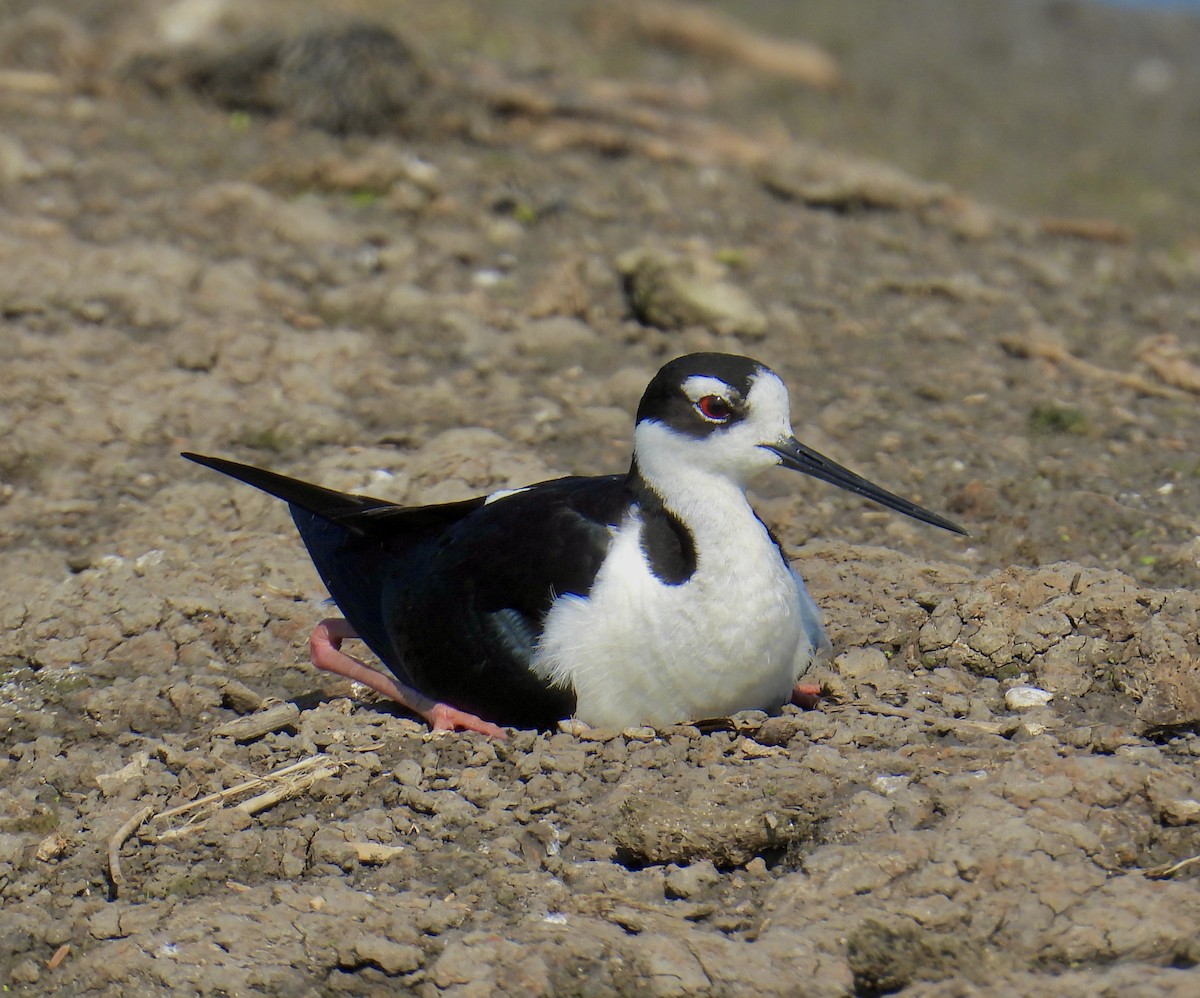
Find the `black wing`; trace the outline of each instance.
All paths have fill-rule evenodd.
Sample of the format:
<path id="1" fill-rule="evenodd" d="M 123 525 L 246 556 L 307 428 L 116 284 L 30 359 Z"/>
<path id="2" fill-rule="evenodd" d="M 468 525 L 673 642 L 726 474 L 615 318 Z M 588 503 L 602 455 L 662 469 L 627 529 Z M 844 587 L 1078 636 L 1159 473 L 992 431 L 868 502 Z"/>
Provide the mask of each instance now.
<path id="1" fill-rule="evenodd" d="M 553 600 L 567 594 L 587 595 L 611 540 L 610 526 L 619 523 L 630 503 L 623 475 L 598 478 L 566 478 L 543 483 L 485 504 L 439 532 L 436 538 L 422 545 L 420 555 L 389 575 L 385 596 L 397 649 L 418 687 L 478 714 L 509 723 L 547 725 L 574 712 L 575 691 L 551 688 L 529 668 Z"/>
<path id="2" fill-rule="evenodd" d="M 483 498 L 426 507 L 402 507 L 381 499 L 338 492 L 237 462 L 187 453 L 183 456 L 288 501 L 295 523 L 322 579 L 345 618 L 392 673 L 423 692 L 501 723 L 548 725 L 574 711 L 574 691 L 553 689 L 528 669 L 550 605 L 559 594 L 586 595 L 607 549 L 610 533 L 633 501 L 624 476 L 561 479 L 535 485 L 489 503 Z"/>

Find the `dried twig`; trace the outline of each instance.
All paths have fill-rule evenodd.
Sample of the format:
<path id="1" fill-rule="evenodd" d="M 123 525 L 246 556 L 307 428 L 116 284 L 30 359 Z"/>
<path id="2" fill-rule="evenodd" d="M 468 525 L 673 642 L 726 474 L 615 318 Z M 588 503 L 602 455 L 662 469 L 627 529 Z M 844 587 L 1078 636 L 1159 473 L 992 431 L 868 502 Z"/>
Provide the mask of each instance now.
<path id="1" fill-rule="evenodd" d="M 1200 366 L 1188 359 L 1174 334 L 1166 334 L 1145 339 L 1136 349 L 1138 359 L 1166 384 L 1193 394 L 1200 394 Z"/>
<path id="2" fill-rule="evenodd" d="M 1135 237 L 1131 229 L 1112 220 L 1101 218 L 1055 217 L 1043 217 L 1038 220 L 1039 226 L 1044 233 L 1115 245 L 1123 245 L 1131 243 Z"/>
<path id="3" fill-rule="evenodd" d="M 360 863 L 371 865 L 383 865 L 395 856 L 405 852 L 405 847 L 366 841 L 354 841 L 347 843 L 354 849 Z"/>
<path id="4" fill-rule="evenodd" d="M 339 764 L 330 762 L 299 775 L 293 775 L 267 791 L 237 805 L 236 809 L 248 815 L 253 815 L 268 809 L 276 804 L 305 792 L 318 780 L 336 774 Z"/>
<path id="5" fill-rule="evenodd" d="M 1065 346 L 1052 336 L 1032 332 L 1027 334 L 1006 336 L 1000 339 L 1001 347 L 1012 356 L 1044 360 L 1085 379 L 1116 384 L 1149 396 L 1177 399 L 1188 398 L 1186 393 L 1170 387 L 1153 383 L 1138 375 L 1107 369 L 1072 355 Z"/>
<path id="6" fill-rule="evenodd" d="M 556 151 L 564 148 L 585 147 L 612 153 L 635 153 L 656 160 L 695 163 L 732 162 L 756 166 L 778 151 L 782 143 L 753 138 L 721 124 L 691 115 L 665 113 L 651 106 L 623 101 L 595 90 L 589 95 L 555 93 L 544 88 L 506 79 L 493 72 L 480 72 L 470 86 L 503 119 L 516 119 L 509 131 L 530 131 L 537 148 L 542 151 Z"/>
<path id="7" fill-rule="evenodd" d="M 626 18 L 628 27 L 645 38 L 664 46 L 707 55 L 819 89 L 833 89 L 842 83 L 841 71 L 836 60 L 820 47 L 806 41 L 772 37 L 751 30 L 731 19 L 700 5 L 671 2 L 648 3 L 640 0 L 616 7 L 615 17 Z"/>
<path id="8" fill-rule="evenodd" d="M 857 700 L 825 708 L 829 712 L 837 712 L 847 709 L 854 709 L 864 712 L 919 721 L 933 726 L 976 731 L 993 734 L 1002 734 L 1008 727 L 996 722 L 977 721 L 964 718 L 956 718 L 932 714 L 912 708 L 908 708 L 879 703 Z"/>
<path id="9" fill-rule="evenodd" d="M 65 93 L 68 89 L 65 81 L 56 74 L 38 71 L 5 69 L 0 71 L 0 90 L 37 95 L 54 95 Z"/>
<path id="10" fill-rule="evenodd" d="M 1167 879 L 1193 864 L 1200 863 L 1200 855 L 1196 855 L 1171 864 L 1166 864 L 1154 867 L 1141 869 L 1140 872 L 1149 879 Z"/>
<path id="11" fill-rule="evenodd" d="M 246 742 L 254 740 L 272 732 L 295 726 L 300 713 L 299 706 L 290 702 L 285 702 L 224 723 L 213 729 L 213 734 L 220 737 L 228 737 L 240 742 Z"/>
<path id="12" fill-rule="evenodd" d="M 172 818 L 184 813 L 213 804 L 222 804 L 230 798 L 274 781 L 288 778 L 323 763 L 330 761 L 328 755 L 318 754 L 284 767 L 271 773 L 251 779 L 159 813 L 154 816 L 156 820 Z"/>
<path id="13" fill-rule="evenodd" d="M 235 806 L 236 810 L 247 815 L 253 815 L 306 791 L 318 780 L 336 774 L 340 764 L 322 753 L 286 766 L 262 777 L 256 777 L 155 815 L 155 820 L 176 817 L 211 805 L 215 809 L 224 806 L 233 798 L 252 790 L 269 787 L 266 791 Z M 204 822 L 161 832 L 158 841 L 169 841 L 204 828 Z"/>
<path id="14" fill-rule="evenodd" d="M 108 851 L 109 878 L 114 896 L 118 894 L 124 879 L 121 868 L 119 854 L 121 846 L 141 825 L 153 815 L 155 809 L 151 806 L 145 806 L 122 825 L 108 841 Z"/>

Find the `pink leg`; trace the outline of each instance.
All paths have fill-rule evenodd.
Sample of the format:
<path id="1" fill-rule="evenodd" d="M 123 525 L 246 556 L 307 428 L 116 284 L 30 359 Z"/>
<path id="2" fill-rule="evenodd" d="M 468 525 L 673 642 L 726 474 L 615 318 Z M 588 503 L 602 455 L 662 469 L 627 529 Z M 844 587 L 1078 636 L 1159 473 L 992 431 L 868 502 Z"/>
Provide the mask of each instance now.
<path id="1" fill-rule="evenodd" d="M 817 707 L 821 698 L 821 688 L 819 684 L 798 683 L 794 686 L 791 698 L 792 703 L 804 709 L 813 709 Z"/>
<path id="2" fill-rule="evenodd" d="M 342 640 L 359 637 L 347 621 L 341 618 L 328 618 L 319 623 L 310 637 L 311 661 L 317 668 L 343 676 L 368 687 L 423 717 L 434 731 L 468 730 L 503 739 L 507 737 L 503 729 L 474 715 L 433 699 L 340 651 Z"/>

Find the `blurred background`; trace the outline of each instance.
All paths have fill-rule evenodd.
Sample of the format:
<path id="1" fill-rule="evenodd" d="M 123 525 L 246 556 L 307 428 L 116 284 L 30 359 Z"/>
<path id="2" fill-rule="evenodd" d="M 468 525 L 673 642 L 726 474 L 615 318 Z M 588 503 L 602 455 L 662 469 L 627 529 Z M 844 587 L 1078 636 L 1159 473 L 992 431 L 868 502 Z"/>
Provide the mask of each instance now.
<path id="1" fill-rule="evenodd" d="M 1200 3 L 1084 3 L 1067 0 L 914 0 L 900 4 L 881 0 L 815 0 L 802 4 L 768 1 L 754 5 L 726 4 L 781 31 L 788 23 L 837 54 L 851 83 L 841 94 L 799 96 L 788 113 L 787 127 L 862 152 L 891 159 L 925 177 L 943 179 L 987 199 L 1038 213 L 1100 215 L 1124 223 L 1152 242 L 1200 247 L 1200 64 Z"/>
<path id="2" fill-rule="evenodd" d="M 749 131 L 776 129 L 897 164 L 924 178 L 944 180 L 985 200 L 1037 214 L 1100 216 L 1118 222 L 1149 242 L 1181 252 L 1200 252 L 1200 4 L 1190 0 L 1107 2 L 1092 0 L 717 0 L 703 5 L 769 37 L 808 39 L 832 55 L 840 65 L 844 85 L 830 90 L 802 86 L 727 63 L 703 65 L 720 118 L 739 121 Z M 550 49 L 541 42 L 568 8 L 582 18 L 593 5 L 547 0 L 481 5 L 450 0 L 413 16 L 435 18 L 457 29 L 435 34 L 529 69 L 603 73 L 669 80 L 695 71 L 696 52 L 639 46 L 581 52 L 571 42 Z M 521 23 L 538 26 L 523 35 Z"/>
<path id="3" fill-rule="evenodd" d="M 449 68 L 472 56 L 497 61 L 515 72 L 675 81 L 688 77 L 705 90 L 715 115 L 738 121 L 751 133 L 763 128 L 893 162 L 922 177 L 947 181 L 988 201 L 1034 213 L 1105 217 L 1153 244 L 1184 253 L 1200 251 L 1200 3 L 1192 0 L 720 0 L 692 5 L 727 16 L 733 23 L 770 38 L 809 40 L 837 60 L 843 85 L 830 89 L 803 85 L 718 56 L 707 59 L 693 44 L 649 45 L 614 28 L 640 5 L 572 0 L 441 1 L 432 5 L 383 0 L 266 0 L 249 6 L 217 0 L 180 0 L 132 5 L 105 0 L 60 8 L 34 0 L 4 0 L 0 21 L 43 27 L 11 34 L 0 52 L 0 67 L 42 69 L 63 55 L 54 22 L 68 19 L 71 32 L 123 22 L 153 31 L 157 20 L 167 43 L 210 43 L 214 28 L 251 20 L 284 29 L 321 16 L 358 17 L 394 26 Z M 101 59 L 120 52 L 106 40 Z"/>

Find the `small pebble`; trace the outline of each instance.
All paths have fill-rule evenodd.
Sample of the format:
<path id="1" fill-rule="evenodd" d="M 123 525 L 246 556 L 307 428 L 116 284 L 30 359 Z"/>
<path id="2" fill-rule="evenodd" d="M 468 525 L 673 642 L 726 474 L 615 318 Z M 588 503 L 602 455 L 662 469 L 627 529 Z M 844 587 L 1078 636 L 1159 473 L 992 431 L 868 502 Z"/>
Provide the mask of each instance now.
<path id="1" fill-rule="evenodd" d="M 1200 801 L 1189 799 L 1172 799 L 1163 801 L 1159 807 L 1159 818 L 1162 823 L 1169 826 L 1180 826 L 1200 824 Z"/>
<path id="2" fill-rule="evenodd" d="M 876 648 L 854 648 L 840 654 L 833 662 L 833 667 L 842 677 L 853 680 L 864 678 L 886 670 L 888 661 L 883 652 Z"/>
<path id="3" fill-rule="evenodd" d="M 721 876 L 711 861 L 706 859 L 689 865 L 668 867 L 665 878 L 665 896 L 669 898 L 682 899 L 691 898 L 720 882 Z"/>
<path id="4" fill-rule="evenodd" d="M 903 789 L 911 783 L 911 777 L 906 775 L 878 775 L 872 782 L 873 789 L 886 796 Z"/>
<path id="5" fill-rule="evenodd" d="M 396 782 L 404 786 L 417 787 L 421 781 L 423 771 L 421 765 L 411 758 L 398 761 L 393 768 L 392 774 Z"/>
<path id="6" fill-rule="evenodd" d="M 10 972 L 9 979 L 16 984 L 34 984 L 40 980 L 41 973 L 37 963 L 32 959 L 27 958 L 18 963 Z"/>
<path id="7" fill-rule="evenodd" d="M 579 738 L 589 731 L 589 725 L 582 721 L 576 718 L 566 718 L 558 722 L 558 730 L 563 733 Z"/>
<path id="8" fill-rule="evenodd" d="M 1004 695 L 1005 703 L 1009 710 L 1018 711 L 1025 711 L 1044 706 L 1053 699 L 1053 694 L 1047 691 L 1035 687 L 1022 685 L 1010 688 Z"/>

